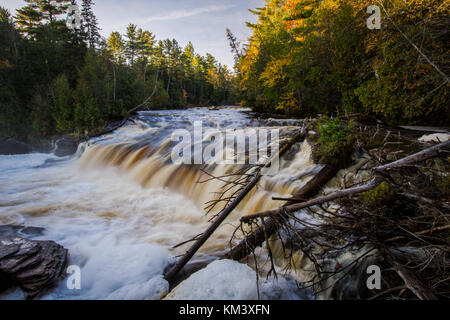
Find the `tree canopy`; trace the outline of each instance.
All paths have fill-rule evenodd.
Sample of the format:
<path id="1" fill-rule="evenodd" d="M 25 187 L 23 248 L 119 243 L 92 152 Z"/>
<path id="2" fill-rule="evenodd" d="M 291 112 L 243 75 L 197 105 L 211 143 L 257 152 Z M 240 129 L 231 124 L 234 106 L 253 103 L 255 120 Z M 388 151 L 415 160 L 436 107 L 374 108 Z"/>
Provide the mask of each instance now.
<path id="1" fill-rule="evenodd" d="M 392 124 L 448 124 L 449 114 L 449 79 L 450 67 L 448 58 L 449 48 L 449 2 L 441 0 L 370 1 L 332 0 L 317 1 L 307 0 L 267 0 L 264 7 L 251 11 L 259 18 L 257 23 L 248 25 L 253 31 L 241 57 L 232 40 L 232 48 L 237 54 L 243 104 L 259 111 L 283 113 L 304 116 L 319 113 L 333 115 L 349 113 L 360 113 L 374 115 Z M 381 29 L 369 29 L 366 22 L 370 17 L 367 8 L 375 3 L 379 6 L 381 13 Z"/>

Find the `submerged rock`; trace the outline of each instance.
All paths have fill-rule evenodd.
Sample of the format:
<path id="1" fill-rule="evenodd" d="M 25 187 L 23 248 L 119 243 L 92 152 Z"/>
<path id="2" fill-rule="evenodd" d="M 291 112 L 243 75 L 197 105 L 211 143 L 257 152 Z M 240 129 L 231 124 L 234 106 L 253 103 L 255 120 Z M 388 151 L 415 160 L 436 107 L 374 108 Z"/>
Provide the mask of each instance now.
<path id="1" fill-rule="evenodd" d="M 14 139 L 7 139 L 3 140 L 0 140 L 0 155 L 14 155 L 27 154 L 33 151 L 32 149 L 33 148 L 28 145 L 22 142 L 18 141 Z"/>
<path id="2" fill-rule="evenodd" d="M 54 153 L 57 157 L 61 157 L 70 156 L 76 153 L 78 146 L 79 142 L 74 138 L 70 137 L 65 137 L 56 141 L 56 147 Z"/>
<path id="3" fill-rule="evenodd" d="M 62 278 L 67 263 L 68 255 L 68 250 L 52 241 L 35 241 L 17 237 L 0 239 L 0 292 L 4 291 L 12 287 L 18 286 L 27 293 L 27 298 L 30 299 L 37 297 L 56 284 Z"/>
<path id="4" fill-rule="evenodd" d="M 11 225 L 0 225 L 0 239 L 4 239 L 8 238 L 19 237 L 28 238 L 37 236 L 41 236 L 45 230 L 44 228 L 30 227 Z"/>

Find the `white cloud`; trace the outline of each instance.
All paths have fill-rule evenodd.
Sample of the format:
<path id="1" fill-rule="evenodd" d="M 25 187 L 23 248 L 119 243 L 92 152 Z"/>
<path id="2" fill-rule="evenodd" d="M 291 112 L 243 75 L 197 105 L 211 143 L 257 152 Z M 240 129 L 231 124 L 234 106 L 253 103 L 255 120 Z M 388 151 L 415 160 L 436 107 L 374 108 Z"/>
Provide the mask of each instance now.
<path id="1" fill-rule="evenodd" d="M 176 20 L 180 19 L 194 16 L 207 13 L 211 13 L 224 11 L 232 8 L 237 5 L 212 5 L 198 8 L 190 9 L 185 9 L 173 11 L 167 14 L 158 15 L 140 19 L 136 23 L 145 23 L 157 21 L 161 21 Z"/>

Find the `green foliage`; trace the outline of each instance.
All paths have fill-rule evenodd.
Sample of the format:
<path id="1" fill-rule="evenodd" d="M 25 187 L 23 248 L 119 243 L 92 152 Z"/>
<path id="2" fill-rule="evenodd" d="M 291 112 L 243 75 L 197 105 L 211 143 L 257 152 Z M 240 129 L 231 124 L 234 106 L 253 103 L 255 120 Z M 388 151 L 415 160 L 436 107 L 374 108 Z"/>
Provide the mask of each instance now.
<path id="1" fill-rule="evenodd" d="M 272 112 L 305 116 L 320 114 L 332 115 L 358 113 L 377 116 L 390 124 L 409 124 L 446 125 L 450 116 L 448 82 L 410 43 L 414 43 L 444 73 L 448 75 L 449 25 L 448 13 L 450 9 L 450 2 L 442 0 L 410 0 L 385 2 L 387 13 L 382 11 L 382 30 L 368 30 L 366 23 L 369 16 L 366 12 L 367 6 L 375 4 L 369 0 L 354 1 L 350 0 L 329 0 L 321 1 L 299 0 L 266 0 L 266 5 L 252 12 L 258 16 L 258 23 L 248 25 L 252 30 L 252 36 L 237 64 L 242 92 L 243 103 L 257 111 Z M 402 30 L 402 35 L 396 26 Z"/>
<path id="2" fill-rule="evenodd" d="M 79 132 L 77 133 L 85 133 L 80 130 L 84 127 L 85 127 L 85 109 L 80 103 L 76 103 L 75 106 L 74 113 L 74 117 L 73 119 L 75 127 L 77 128 Z"/>
<path id="3" fill-rule="evenodd" d="M 93 98 L 89 98 L 86 102 L 85 112 L 84 123 L 87 128 L 91 130 L 95 130 L 100 127 L 101 128 L 102 127 L 101 114 L 97 101 Z"/>
<path id="4" fill-rule="evenodd" d="M 56 130 L 59 132 L 67 132 L 73 130 L 73 125 L 72 121 L 73 117 L 73 104 L 72 91 L 70 87 L 66 75 L 60 75 L 55 82 L 55 86 L 54 90 L 55 98 L 54 105 L 55 103 L 55 109 L 53 113 L 53 117 L 55 121 L 56 125 Z"/>
<path id="5" fill-rule="evenodd" d="M 32 134 L 39 137 L 45 137 L 54 134 L 55 128 L 52 116 L 50 90 L 45 87 L 38 87 L 35 92 L 36 92 L 31 101 L 31 106 L 32 110 L 31 114 L 32 124 Z"/>
<path id="6" fill-rule="evenodd" d="M 90 134 L 102 131 L 109 121 L 123 119 L 130 110 L 146 101 L 149 108 L 183 108 L 187 106 L 229 104 L 234 103 L 236 90 L 232 73 L 211 55 L 202 56 L 196 53 L 191 42 L 184 50 L 175 39 L 156 42 L 153 33 L 130 24 L 125 35 L 114 31 L 105 45 L 98 40 L 98 25 L 92 9 L 93 1 L 83 0 L 83 11 L 84 23 L 81 30 L 70 30 L 65 25 L 65 8 L 73 1 L 63 0 L 50 1 L 42 0 L 27 0 L 25 7 L 17 10 L 14 20 L 6 9 L 0 7 L 0 136 L 16 136 L 23 140 L 41 141 L 46 137 L 63 133 Z"/>
<path id="7" fill-rule="evenodd" d="M 319 137 L 313 152 L 313 156 L 316 161 L 320 163 L 334 165 L 342 168 L 343 167 L 347 166 L 351 159 L 351 155 L 353 151 L 355 142 L 354 131 L 354 124 L 350 123 L 348 124 L 338 119 L 330 119 L 326 118 L 318 124 Z"/>
<path id="8" fill-rule="evenodd" d="M 361 194 L 360 197 L 361 200 L 364 204 L 372 206 L 381 206 L 389 203 L 395 198 L 396 194 L 395 190 L 390 184 L 386 182 L 382 182 L 379 186 L 374 189 Z"/>
<path id="9" fill-rule="evenodd" d="M 450 175 L 446 175 L 444 176 L 440 176 L 436 177 L 436 184 L 439 189 L 441 192 L 445 199 L 442 200 L 447 201 L 450 199 Z"/>

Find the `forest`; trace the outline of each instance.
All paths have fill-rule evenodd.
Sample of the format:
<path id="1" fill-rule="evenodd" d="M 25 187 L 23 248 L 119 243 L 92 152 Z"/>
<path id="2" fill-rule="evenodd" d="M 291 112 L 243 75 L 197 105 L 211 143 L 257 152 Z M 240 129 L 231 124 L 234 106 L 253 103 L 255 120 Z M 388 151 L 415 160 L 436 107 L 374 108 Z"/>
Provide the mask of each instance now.
<path id="1" fill-rule="evenodd" d="M 68 0 L 26 0 L 27 5 L 13 13 L 0 6 L 0 137 L 12 137 L 36 144 L 42 139 L 63 134 L 75 134 L 79 136 L 101 132 L 112 121 L 122 119 L 138 105 L 143 109 L 158 108 L 182 108 L 194 106 L 207 106 L 234 103 L 236 90 L 233 86 L 231 70 L 221 64 L 210 54 L 203 56 L 195 52 L 193 44 L 189 43 L 184 49 L 175 39 L 157 40 L 154 34 L 133 24 L 129 24 L 124 35 L 114 31 L 107 39 L 101 37 L 97 19 L 93 14 L 93 0 L 84 0 L 79 5 L 82 23 L 72 29 L 67 23 L 69 6 L 78 3 Z"/>
<path id="2" fill-rule="evenodd" d="M 359 114 L 372 116 L 390 125 L 411 124 L 444 125 L 449 123 L 449 77 L 450 70 L 449 53 L 449 2 L 440 0 L 394 0 L 390 1 L 368 0 L 355 1 L 349 0 L 329 0 L 325 1 L 305 0 L 267 0 L 265 6 L 251 11 L 259 18 L 257 23 L 247 25 L 253 31 L 248 43 L 241 45 L 229 31 L 229 38 L 237 61 L 242 104 L 261 112 L 286 114 L 302 117 L 320 114 L 333 116 Z M 380 28 L 369 28 L 367 23 L 373 13 L 366 9 L 375 4 L 380 10 Z"/>
<path id="3" fill-rule="evenodd" d="M 377 1 L 381 9 L 380 28 L 368 28 L 368 7 L 374 1 L 326 0 L 267 0 L 264 7 L 250 10 L 258 19 L 257 23 L 246 23 L 253 33 L 246 43 L 241 44 L 229 29 L 227 34 L 235 59 L 234 71 L 222 65 L 210 54 L 203 56 L 195 52 L 193 44 L 189 42 L 184 48 L 174 39 L 157 40 L 153 33 L 130 23 L 124 35 L 114 31 L 108 38 L 102 38 L 91 0 L 82 0 L 80 25 L 71 29 L 66 24 L 68 7 L 78 3 L 70 0 L 26 0 L 27 5 L 13 13 L 0 7 L 0 135 L 28 141 L 68 133 L 82 134 L 100 132 L 112 121 L 123 119 L 131 110 L 142 109 L 181 108 L 239 103 L 258 112 L 304 117 L 320 114 L 331 116 L 358 114 L 372 117 L 391 125 L 423 124 L 439 126 L 449 124 L 449 80 L 450 64 L 448 58 L 449 2 L 440 0 Z"/>

